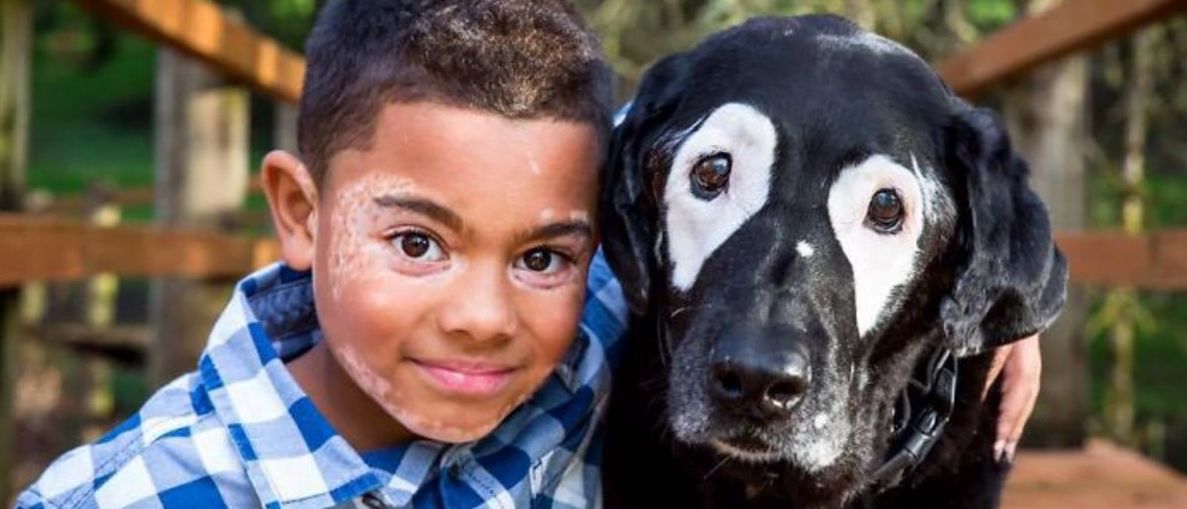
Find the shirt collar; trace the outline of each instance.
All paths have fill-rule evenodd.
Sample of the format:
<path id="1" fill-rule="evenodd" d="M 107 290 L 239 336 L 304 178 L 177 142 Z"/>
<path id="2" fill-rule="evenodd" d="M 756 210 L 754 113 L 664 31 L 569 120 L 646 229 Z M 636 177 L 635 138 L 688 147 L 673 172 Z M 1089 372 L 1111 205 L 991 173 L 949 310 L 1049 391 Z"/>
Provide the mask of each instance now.
<path id="1" fill-rule="evenodd" d="M 199 363 L 199 376 L 218 416 L 230 434 L 258 496 L 265 506 L 298 509 L 336 505 L 381 487 L 381 482 L 371 469 L 317 410 L 284 366 L 284 362 L 303 354 L 320 339 L 313 303 L 311 279 L 307 272 L 296 272 L 278 263 L 251 275 L 238 284 L 230 302 L 216 323 Z"/>

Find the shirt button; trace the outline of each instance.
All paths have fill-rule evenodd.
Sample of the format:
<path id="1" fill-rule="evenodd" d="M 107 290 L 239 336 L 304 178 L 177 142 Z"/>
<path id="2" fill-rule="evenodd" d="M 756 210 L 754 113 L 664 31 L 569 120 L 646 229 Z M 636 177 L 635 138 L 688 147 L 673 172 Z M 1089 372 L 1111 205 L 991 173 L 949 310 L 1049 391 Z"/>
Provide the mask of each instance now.
<path id="1" fill-rule="evenodd" d="M 365 493 L 362 498 L 363 505 L 371 509 L 386 509 L 387 505 L 383 501 L 379 499 L 379 497 L 372 493 Z"/>
<path id="2" fill-rule="evenodd" d="M 454 461 L 448 468 L 448 474 L 452 479 L 457 480 L 462 476 L 462 466 L 460 461 Z"/>

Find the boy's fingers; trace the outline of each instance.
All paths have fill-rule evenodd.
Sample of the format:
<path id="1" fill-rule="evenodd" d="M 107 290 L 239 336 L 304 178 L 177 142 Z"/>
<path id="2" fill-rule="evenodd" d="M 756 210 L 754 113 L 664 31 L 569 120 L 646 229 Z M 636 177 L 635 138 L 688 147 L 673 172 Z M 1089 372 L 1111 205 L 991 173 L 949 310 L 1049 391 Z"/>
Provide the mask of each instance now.
<path id="1" fill-rule="evenodd" d="M 1026 424 L 1033 411 L 1039 392 L 1041 373 L 1041 358 L 1037 336 L 1033 336 L 1018 342 L 1010 352 L 1002 369 L 1003 383 L 1002 388 L 1003 392 L 1000 407 L 994 451 L 996 459 L 1011 461 Z"/>
<path id="2" fill-rule="evenodd" d="M 982 392 L 981 397 L 983 401 L 986 397 L 990 388 L 998 378 L 1013 348 L 1012 344 L 1000 347 L 995 350 L 989 373 L 986 379 Z"/>

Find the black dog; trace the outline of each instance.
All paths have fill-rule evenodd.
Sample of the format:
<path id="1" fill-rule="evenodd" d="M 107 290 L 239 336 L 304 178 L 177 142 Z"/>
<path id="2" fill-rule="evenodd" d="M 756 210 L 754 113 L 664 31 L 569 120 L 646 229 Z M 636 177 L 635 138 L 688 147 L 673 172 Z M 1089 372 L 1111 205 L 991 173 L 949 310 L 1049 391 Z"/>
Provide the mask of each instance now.
<path id="1" fill-rule="evenodd" d="M 905 48 L 833 16 L 758 19 L 711 37 L 696 48 L 658 62 L 645 76 L 635 101 L 614 136 L 602 202 L 606 251 L 625 288 L 633 317 L 610 404 L 603 470 L 606 507 L 813 507 L 995 507 L 1009 465 L 992 458 L 999 387 L 982 402 L 991 349 L 1042 330 L 1056 317 L 1065 299 L 1066 263 L 1053 244 L 1045 207 L 1027 185 L 1027 165 L 1015 154 L 997 117 L 957 99 L 927 64 Z"/>

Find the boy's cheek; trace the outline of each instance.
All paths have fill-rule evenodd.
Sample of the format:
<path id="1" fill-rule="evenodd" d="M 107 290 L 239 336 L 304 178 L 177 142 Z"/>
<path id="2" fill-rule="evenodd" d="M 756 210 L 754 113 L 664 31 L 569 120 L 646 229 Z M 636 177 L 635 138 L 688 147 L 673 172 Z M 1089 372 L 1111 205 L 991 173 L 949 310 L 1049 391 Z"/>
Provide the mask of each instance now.
<path id="1" fill-rule="evenodd" d="M 340 299 L 346 286 L 353 282 L 365 280 L 384 273 L 379 265 L 384 254 L 382 244 L 371 237 L 370 233 L 373 225 L 378 218 L 376 212 L 358 201 L 343 201 L 331 215 L 328 226 L 329 235 L 323 236 L 325 259 L 325 268 L 332 295 Z"/>

